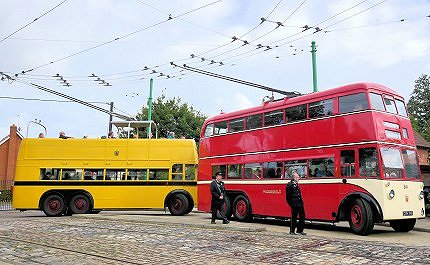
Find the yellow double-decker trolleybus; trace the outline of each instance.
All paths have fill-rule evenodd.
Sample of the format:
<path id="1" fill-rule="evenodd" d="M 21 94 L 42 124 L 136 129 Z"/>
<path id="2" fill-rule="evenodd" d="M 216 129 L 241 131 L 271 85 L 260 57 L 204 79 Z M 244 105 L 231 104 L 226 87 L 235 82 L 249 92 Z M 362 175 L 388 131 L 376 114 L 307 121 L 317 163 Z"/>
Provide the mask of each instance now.
<path id="1" fill-rule="evenodd" d="M 140 129 L 153 125 L 153 122 L 112 122 L 120 129 L 127 128 L 121 132 L 126 138 L 110 139 L 82 139 L 26 138 L 21 143 L 17 161 L 16 172 L 13 190 L 13 207 L 18 210 L 41 209 L 47 216 L 59 216 L 65 214 L 84 214 L 102 210 L 127 209 L 163 209 L 167 207 L 172 215 L 183 215 L 189 213 L 193 208 L 197 198 L 196 171 L 198 159 L 195 141 L 190 139 L 145 139 L 132 137 L 133 133 L 137 136 Z"/>

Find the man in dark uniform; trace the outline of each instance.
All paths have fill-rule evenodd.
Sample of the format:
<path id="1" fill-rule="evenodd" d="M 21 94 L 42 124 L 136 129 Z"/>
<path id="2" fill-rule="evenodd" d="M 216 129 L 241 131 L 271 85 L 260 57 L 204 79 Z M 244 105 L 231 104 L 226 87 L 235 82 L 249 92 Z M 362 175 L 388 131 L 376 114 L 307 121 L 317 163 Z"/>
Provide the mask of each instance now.
<path id="1" fill-rule="evenodd" d="M 297 226 L 297 233 L 303 235 L 307 234 L 303 232 L 304 228 L 305 214 L 304 208 L 304 204 L 298 182 L 299 180 L 299 176 L 297 172 L 293 172 L 291 181 L 287 184 L 286 189 L 286 199 L 288 204 L 291 208 L 291 214 L 292 212 L 290 230 L 290 234 L 294 235 L 296 226 Z M 297 215 L 299 215 L 299 221 L 297 225 Z"/>
<path id="2" fill-rule="evenodd" d="M 224 203 L 225 190 L 224 183 L 221 181 L 223 174 L 222 172 L 217 172 L 215 175 L 215 180 L 213 180 L 210 186 L 210 190 L 212 195 L 211 205 L 211 209 L 212 215 L 211 224 L 215 224 L 215 220 L 217 216 L 218 211 L 223 220 L 223 224 L 228 224 L 229 220 L 223 215 L 222 211 L 222 207 Z"/>

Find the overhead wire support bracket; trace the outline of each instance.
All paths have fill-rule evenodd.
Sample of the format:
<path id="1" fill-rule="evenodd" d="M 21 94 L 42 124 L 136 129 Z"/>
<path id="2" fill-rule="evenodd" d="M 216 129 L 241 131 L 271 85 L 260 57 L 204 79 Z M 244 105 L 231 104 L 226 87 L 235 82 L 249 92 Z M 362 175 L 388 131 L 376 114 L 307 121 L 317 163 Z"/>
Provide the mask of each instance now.
<path id="1" fill-rule="evenodd" d="M 177 67 L 194 72 L 201 74 L 210 76 L 237 83 L 262 89 L 268 91 L 278 93 L 284 95 L 289 98 L 290 98 L 302 95 L 301 94 L 297 92 L 289 92 L 273 88 L 258 84 L 238 79 L 218 74 L 203 70 L 191 67 L 185 64 L 181 66 L 182 65 L 177 65 L 173 62 L 171 62 L 171 65 Z"/>

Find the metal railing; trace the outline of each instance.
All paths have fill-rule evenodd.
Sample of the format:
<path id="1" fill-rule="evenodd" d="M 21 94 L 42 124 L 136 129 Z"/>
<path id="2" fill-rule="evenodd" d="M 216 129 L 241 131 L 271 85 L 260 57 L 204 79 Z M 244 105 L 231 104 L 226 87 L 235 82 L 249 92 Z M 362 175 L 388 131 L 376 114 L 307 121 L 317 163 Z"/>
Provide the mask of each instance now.
<path id="1" fill-rule="evenodd" d="M 12 180 L 0 180 L 0 211 L 3 211 L 12 210 L 12 191 L 11 189 L 13 182 Z"/>

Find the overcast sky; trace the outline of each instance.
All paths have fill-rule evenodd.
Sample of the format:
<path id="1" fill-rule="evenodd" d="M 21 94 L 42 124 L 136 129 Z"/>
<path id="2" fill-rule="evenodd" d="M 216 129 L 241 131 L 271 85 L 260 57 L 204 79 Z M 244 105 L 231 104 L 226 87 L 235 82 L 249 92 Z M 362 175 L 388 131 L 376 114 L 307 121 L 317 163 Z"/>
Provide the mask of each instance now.
<path id="1" fill-rule="evenodd" d="M 179 0 L 171 1 L 137 0 L 112 1 L 106 0 L 41 1 L 31 0 L 2 0 L 0 11 L 0 71 L 10 76 L 20 73 L 14 82 L 0 81 L 0 138 L 7 135 L 11 124 L 19 125 L 24 136 L 35 137 L 43 129 L 28 121 L 40 120 L 47 128 L 49 137 L 57 137 L 61 129 L 71 136 L 79 138 L 86 134 L 93 138 L 107 134 L 108 115 L 76 103 L 60 102 L 67 99 L 39 90 L 29 84 L 36 84 L 93 103 L 102 108 L 109 109 L 108 102 L 114 102 L 115 111 L 135 116 L 146 103 L 149 95 L 149 78 L 154 77 L 154 99 L 164 93 L 168 98 L 179 97 L 201 112 L 209 116 L 257 105 L 270 92 L 171 67 L 169 63 L 183 64 L 286 91 L 312 92 L 311 40 L 317 41 L 318 88 L 322 90 L 362 81 L 381 83 L 395 90 L 408 100 L 415 81 L 421 74 L 430 74 L 430 0 L 333 0 L 329 1 L 315 0 L 221 0 Z M 105 86 L 103 81 L 95 82 L 93 74 L 113 86 Z M 57 74 L 67 81 L 62 81 Z"/>

